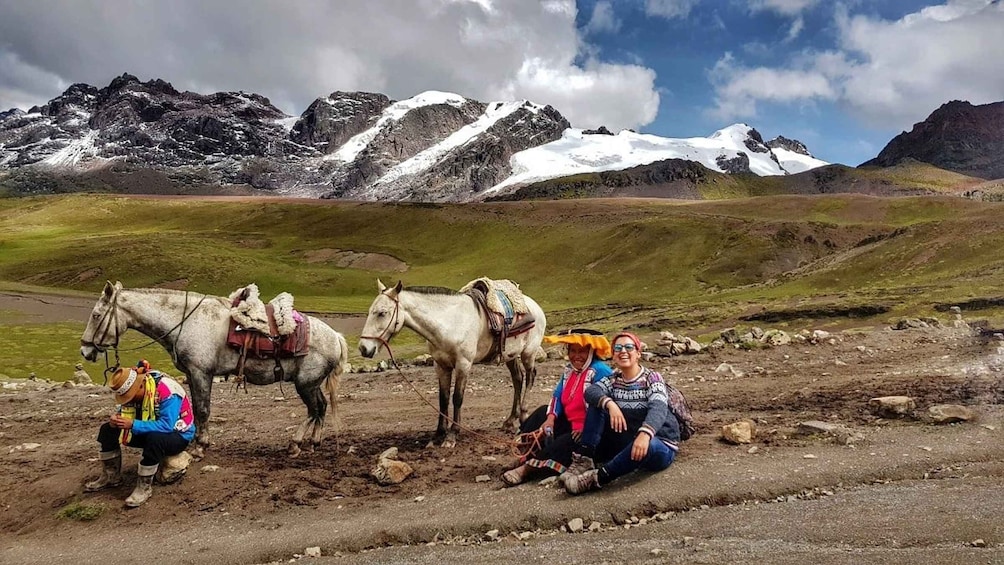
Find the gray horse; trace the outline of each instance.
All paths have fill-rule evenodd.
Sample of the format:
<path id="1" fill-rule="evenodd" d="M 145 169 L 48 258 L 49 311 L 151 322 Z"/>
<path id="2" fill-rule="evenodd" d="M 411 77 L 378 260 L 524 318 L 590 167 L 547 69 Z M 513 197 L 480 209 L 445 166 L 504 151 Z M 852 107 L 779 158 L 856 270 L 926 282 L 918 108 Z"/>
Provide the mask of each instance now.
<path id="1" fill-rule="evenodd" d="M 99 353 L 118 348 L 120 336 L 131 328 L 156 341 L 170 353 L 177 369 L 187 376 L 192 396 L 197 428 L 192 454 L 200 459 L 210 442 L 208 425 L 210 413 L 211 390 L 214 376 L 237 374 L 239 352 L 226 344 L 230 317 L 230 302 L 227 298 L 183 291 L 160 289 L 124 289 L 121 284 L 108 282 L 94 307 L 81 339 L 81 355 L 89 361 L 95 361 Z M 335 411 L 338 381 L 347 364 L 348 347 L 344 337 L 322 321 L 308 316 L 310 327 L 309 353 L 304 356 L 281 359 L 283 380 L 292 381 L 308 412 L 308 416 L 298 428 L 289 447 L 289 454 L 294 457 L 299 454 L 304 437 L 310 432 L 311 444 L 306 448 L 313 449 L 320 442 L 327 408 L 326 392 Z M 247 382 L 263 386 L 276 382 L 273 359 L 258 360 L 248 356 L 243 373 Z"/>
<path id="2" fill-rule="evenodd" d="M 490 352 L 494 338 L 485 313 L 470 296 L 442 287 L 403 287 L 401 282 L 389 289 L 378 280 L 378 295 L 371 304 L 359 344 L 359 350 L 364 357 L 372 358 L 380 347 L 406 326 L 427 340 L 439 382 L 439 400 L 440 412 L 437 429 L 430 446 L 440 442 L 443 447 L 454 447 L 459 430 L 461 411 L 467 379 L 474 363 L 494 363 Z M 515 431 L 527 414 L 524 403 L 525 396 L 532 386 L 536 375 L 536 355 L 545 332 L 546 320 L 544 313 L 534 300 L 524 295 L 526 306 L 537 322 L 531 330 L 507 339 L 502 357 L 510 372 L 514 389 L 512 409 L 502 428 Z M 448 411 L 451 381 L 453 385 L 453 422 L 449 427 Z"/>

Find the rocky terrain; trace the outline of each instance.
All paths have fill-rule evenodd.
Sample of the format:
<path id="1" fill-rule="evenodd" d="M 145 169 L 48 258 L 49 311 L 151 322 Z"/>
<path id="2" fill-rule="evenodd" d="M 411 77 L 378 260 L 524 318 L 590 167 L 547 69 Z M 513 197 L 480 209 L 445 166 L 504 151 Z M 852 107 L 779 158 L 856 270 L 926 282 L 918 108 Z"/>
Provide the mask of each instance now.
<path id="1" fill-rule="evenodd" d="M 304 409 L 287 386 L 252 387 L 244 393 L 221 381 L 213 389 L 214 445 L 178 484 L 156 486 L 153 498 L 138 510 L 121 507 L 130 485 L 95 494 L 82 494 L 81 482 L 97 472 L 95 430 L 113 408 L 105 388 L 11 379 L 0 390 L 0 561 L 11 563 L 91 563 L 134 559 L 137 545 L 166 544 L 172 552 L 147 555 L 150 563 L 278 563 L 307 559 L 312 563 L 439 563 L 551 561 L 556 553 L 568 562 L 711 563 L 998 563 L 1004 560 L 1004 526 L 999 519 L 1004 481 L 1003 341 L 947 320 L 908 320 L 901 324 L 822 333 L 817 331 L 760 332 L 744 325 L 736 332 L 723 332 L 723 346 L 695 350 L 684 329 L 643 336 L 652 346 L 648 361 L 686 394 L 700 429 L 669 469 L 656 475 L 640 475 L 586 496 L 570 497 L 546 482 L 505 489 L 497 478 L 510 462 L 505 436 L 498 429 L 512 394 L 504 368 L 479 365 L 468 384 L 464 422 L 480 435 L 464 435 L 454 450 L 426 449 L 436 416 L 408 385 L 409 380 L 428 399 L 437 386 L 431 367 L 407 365 L 402 372 L 351 373 L 343 377 L 337 426 L 317 452 L 288 460 L 283 449 Z M 397 485 L 379 485 L 370 474 L 380 453 L 393 446 L 415 472 Z M 544 403 L 563 363 L 553 359 L 542 363 L 530 403 Z M 976 419 L 951 424 L 937 406 L 959 405 Z M 65 307 L 37 313 L 47 319 L 64 319 L 77 310 Z M 750 436 L 724 440 L 724 429 L 741 423 Z M 126 482 L 133 480 L 137 455 L 126 453 Z M 871 399 L 903 395 L 887 408 Z M 127 529 L 134 544 L 121 543 Z M 96 376 L 100 366 L 84 364 Z"/>
<path id="2" fill-rule="evenodd" d="M 979 105 L 957 100 L 946 103 L 936 110 L 925 120 L 914 125 L 911 131 L 902 133 L 891 140 L 875 159 L 866 162 L 861 165 L 892 166 L 905 159 L 913 159 L 951 171 L 990 180 L 1004 178 L 1004 159 L 1000 159 L 1004 151 L 1004 102 Z"/>

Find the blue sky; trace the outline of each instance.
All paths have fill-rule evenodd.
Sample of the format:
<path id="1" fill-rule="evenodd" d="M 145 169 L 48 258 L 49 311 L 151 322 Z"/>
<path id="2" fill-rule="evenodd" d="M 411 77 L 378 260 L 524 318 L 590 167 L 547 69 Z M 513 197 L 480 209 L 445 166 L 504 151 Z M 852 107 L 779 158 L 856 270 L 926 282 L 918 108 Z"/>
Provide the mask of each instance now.
<path id="1" fill-rule="evenodd" d="M 261 93 L 286 113 L 297 116 L 315 99 L 337 90 L 381 92 L 399 100 L 427 90 L 447 91 L 484 101 L 526 99 L 555 106 L 577 127 L 629 128 L 668 137 L 704 136 L 738 121 L 756 127 L 766 139 L 781 135 L 802 140 L 819 159 L 854 165 L 875 156 L 889 140 L 952 98 L 980 104 L 1004 100 L 1004 7 L 999 0 L 586 0 L 249 0 L 236 3 L 226 0 L 74 0 L 0 0 L 0 110 L 43 104 L 77 81 L 101 87 L 125 71 L 145 80 L 160 78 L 194 92 L 241 91 Z"/>
<path id="2" fill-rule="evenodd" d="M 595 51 L 593 57 L 613 62 L 641 64 L 653 70 L 659 99 L 657 116 L 639 130 L 669 137 L 701 136 L 738 120 L 757 128 L 766 139 L 781 135 L 803 140 L 818 158 L 855 165 L 875 156 L 891 138 L 921 120 L 942 103 L 958 97 L 980 103 L 1004 100 L 1004 74 L 998 69 L 986 69 L 991 75 L 984 85 L 940 83 L 938 65 L 916 61 L 915 72 L 933 74 L 927 92 L 914 92 L 904 87 L 897 112 L 869 102 L 867 93 L 841 96 L 839 78 L 828 80 L 838 92 L 798 91 L 797 83 L 811 81 L 814 63 L 826 54 L 844 54 L 863 65 L 891 63 L 875 53 L 848 48 L 853 22 L 871 25 L 875 36 L 887 33 L 890 44 L 909 44 L 912 39 L 903 19 L 920 21 L 926 8 L 950 10 L 949 3 L 912 0 L 880 0 L 840 3 L 788 0 L 749 2 L 735 0 L 658 2 L 590 0 L 578 3 L 577 26 Z M 916 31 L 917 41 L 939 41 L 939 33 L 944 33 L 943 52 L 959 50 L 960 66 L 1004 60 L 1001 40 L 994 40 L 992 26 L 974 25 L 973 49 L 987 57 L 963 62 L 968 50 L 946 40 L 958 31 L 930 26 Z M 1004 33 L 1004 12 L 990 2 L 955 2 L 961 15 L 942 25 L 965 29 L 983 17 Z M 735 93 L 743 77 L 757 71 L 805 71 L 809 76 L 796 75 L 747 87 L 745 97 Z M 879 73 L 868 77 L 877 91 L 886 88 Z M 783 88 L 781 82 L 796 91 L 786 98 L 771 94 Z M 887 48 L 877 36 L 875 50 Z M 659 3 L 665 15 L 658 16 Z"/>

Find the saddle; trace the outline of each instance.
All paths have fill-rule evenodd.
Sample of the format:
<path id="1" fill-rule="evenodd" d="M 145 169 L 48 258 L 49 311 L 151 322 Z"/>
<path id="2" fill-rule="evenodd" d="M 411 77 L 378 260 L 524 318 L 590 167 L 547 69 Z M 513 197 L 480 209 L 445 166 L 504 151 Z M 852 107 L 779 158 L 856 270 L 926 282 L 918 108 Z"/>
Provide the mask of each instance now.
<path id="1" fill-rule="evenodd" d="M 482 277 L 465 285 L 460 292 L 469 295 L 486 314 L 491 332 L 494 338 L 491 348 L 485 360 L 493 360 L 497 363 L 501 363 L 506 340 L 526 332 L 535 326 L 536 319 L 528 310 L 523 299 L 523 295 L 516 283 L 508 280 L 494 280 Z"/>
<path id="2" fill-rule="evenodd" d="M 261 303 L 257 286 L 252 284 L 231 294 L 231 317 L 226 344 L 241 351 L 238 367 L 238 382 L 242 380 L 245 361 L 249 353 L 254 359 L 276 359 L 276 376 L 281 380 L 282 370 L 278 360 L 282 358 L 303 356 L 309 354 L 309 322 L 293 308 L 293 296 L 287 293 L 281 293 L 268 304 Z"/>

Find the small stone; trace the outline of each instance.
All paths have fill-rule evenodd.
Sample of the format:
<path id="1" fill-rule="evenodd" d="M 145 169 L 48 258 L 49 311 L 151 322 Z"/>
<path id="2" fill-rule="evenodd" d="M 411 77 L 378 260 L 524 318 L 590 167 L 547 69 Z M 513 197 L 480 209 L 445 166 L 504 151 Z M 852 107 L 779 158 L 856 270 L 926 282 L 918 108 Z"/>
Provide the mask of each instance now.
<path id="1" fill-rule="evenodd" d="M 650 552 L 651 555 L 659 555 L 663 553 L 665 551 L 664 550 L 657 548 L 653 548 Z"/>
<path id="2" fill-rule="evenodd" d="M 577 517 L 570 520 L 567 524 L 568 531 L 572 533 L 576 533 L 582 531 L 584 526 L 584 522 L 582 518 Z"/>
<path id="3" fill-rule="evenodd" d="M 485 532 L 485 538 L 490 541 L 497 541 L 500 535 L 500 531 L 497 529 L 493 529 Z"/>
<path id="4" fill-rule="evenodd" d="M 756 446 L 751 446 L 747 451 L 747 453 L 752 454 L 754 454 L 758 452 L 759 448 Z"/>
<path id="5" fill-rule="evenodd" d="M 475 482 L 480 483 L 493 481 L 490 475 L 479 475 L 475 478 Z"/>
<path id="6" fill-rule="evenodd" d="M 933 450 L 931 447 L 925 446 L 918 446 L 918 448 L 925 451 L 930 452 Z"/>
<path id="7" fill-rule="evenodd" d="M 589 525 L 587 530 L 591 532 L 598 531 L 602 528 L 602 524 L 600 522 L 596 521 L 592 521 Z"/>
<path id="8" fill-rule="evenodd" d="M 277 397 L 273 397 L 273 401 L 276 402 L 283 402 L 286 400 L 284 396 L 275 396 Z"/>
<path id="9" fill-rule="evenodd" d="M 817 456 L 813 454 L 806 454 L 802 456 L 805 459 L 817 459 Z"/>
<path id="10" fill-rule="evenodd" d="M 305 549 L 304 556 L 312 558 L 321 557 L 322 553 L 321 552 L 321 548 L 317 546 L 312 546 L 314 547 L 309 547 Z"/>
<path id="11" fill-rule="evenodd" d="M 482 456 L 482 458 L 480 459 L 487 461 L 496 461 L 497 458 L 494 456 Z"/>
<path id="12" fill-rule="evenodd" d="M 41 445 L 40 443 L 34 443 L 28 442 L 30 443 L 24 443 L 19 446 L 21 450 L 28 451 L 34 451 L 38 449 Z"/>
<path id="13" fill-rule="evenodd" d="M 414 498 L 414 502 L 420 502 L 424 501 L 426 497 L 424 495 L 420 495 Z"/>
<path id="14" fill-rule="evenodd" d="M 201 471 L 204 472 L 215 472 L 219 470 L 221 468 L 217 465 L 207 465 L 203 467 L 202 467 Z"/>
<path id="15" fill-rule="evenodd" d="M 982 538 L 974 540 L 970 543 L 974 547 L 983 548 L 987 546 L 987 543 Z"/>
<path id="16" fill-rule="evenodd" d="M 984 425 L 980 426 L 991 431 L 995 431 L 996 429 L 996 427 L 992 425 L 986 424 L 982 424 Z"/>
<path id="17" fill-rule="evenodd" d="M 688 547 L 694 545 L 695 539 L 694 537 L 686 536 L 684 536 L 682 540 L 682 544 L 684 547 Z"/>

